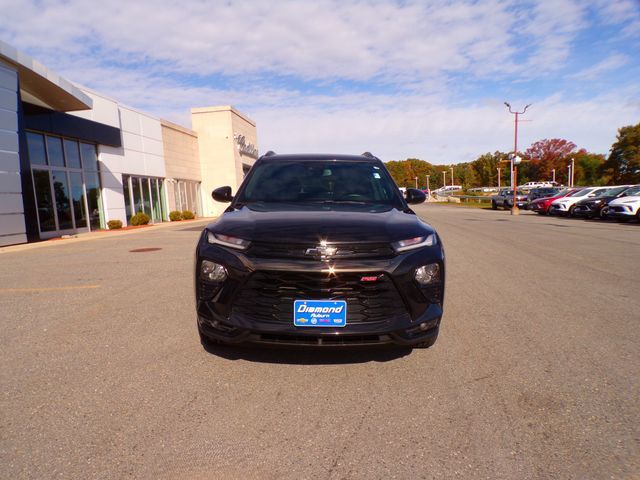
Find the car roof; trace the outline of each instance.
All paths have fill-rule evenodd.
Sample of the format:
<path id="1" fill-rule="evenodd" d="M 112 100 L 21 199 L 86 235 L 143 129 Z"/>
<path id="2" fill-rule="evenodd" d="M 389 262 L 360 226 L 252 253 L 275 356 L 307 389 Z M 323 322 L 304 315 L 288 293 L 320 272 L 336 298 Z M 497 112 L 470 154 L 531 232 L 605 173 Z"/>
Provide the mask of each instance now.
<path id="1" fill-rule="evenodd" d="M 259 161 L 266 162 L 291 161 L 325 161 L 329 160 L 372 163 L 373 162 L 381 162 L 381 160 L 374 156 L 364 155 L 334 154 L 271 154 L 260 157 Z"/>

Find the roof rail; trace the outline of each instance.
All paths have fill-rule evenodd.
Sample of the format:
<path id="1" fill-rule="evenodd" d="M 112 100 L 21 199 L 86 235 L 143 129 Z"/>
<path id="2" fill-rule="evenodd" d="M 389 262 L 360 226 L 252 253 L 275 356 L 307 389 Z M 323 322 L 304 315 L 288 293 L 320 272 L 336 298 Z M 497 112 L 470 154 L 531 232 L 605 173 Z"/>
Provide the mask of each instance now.
<path id="1" fill-rule="evenodd" d="M 271 150 L 270 150 L 267 152 L 262 156 L 267 157 L 271 156 L 276 155 L 276 152 L 275 152 Z"/>
<path id="2" fill-rule="evenodd" d="M 376 157 L 370 152 L 366 151 L 361 155 L 369 158 L 375 158 L 373 159 L 378 158 Z"/>

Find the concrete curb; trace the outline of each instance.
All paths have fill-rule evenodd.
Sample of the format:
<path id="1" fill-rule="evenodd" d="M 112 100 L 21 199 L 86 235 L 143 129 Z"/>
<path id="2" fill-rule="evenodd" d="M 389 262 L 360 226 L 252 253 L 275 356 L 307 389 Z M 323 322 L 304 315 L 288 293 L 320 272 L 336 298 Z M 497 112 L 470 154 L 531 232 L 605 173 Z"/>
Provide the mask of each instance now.
<path id="1" fill-rule="evenodd" d="M 5 254 L 47 247 L 51 247 L 95 240 L 107 239 L 111 238 L 156 231 L 159 229 L 182 226 L 183 227 L 187 226 L 206 225 L 218 217 L 208 217 L 206 218 L 199 218 L 192 220 L 185 220 L 177 222 L 166 222 L 150 225 L 149 227 L 126 230 L 115 230 L 111 231 L 107 230 L 76 234 L 67 238 L 55 238 L 47 240 L 23 244 L 0 247 L 0 255 Z"/>

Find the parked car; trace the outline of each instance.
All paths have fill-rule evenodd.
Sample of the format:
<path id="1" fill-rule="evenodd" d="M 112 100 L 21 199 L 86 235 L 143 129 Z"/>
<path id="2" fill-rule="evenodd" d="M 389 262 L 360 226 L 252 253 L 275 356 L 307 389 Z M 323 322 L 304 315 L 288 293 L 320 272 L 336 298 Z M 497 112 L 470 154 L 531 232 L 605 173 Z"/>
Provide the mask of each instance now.
<path id="1" fill-rule="evenodd" d="M 596 197 L 613 187 L 587 187 L 572 195 L 562 198 L 553 201 L 550 206 L 548 212 L 551 215 L 568 216 L 572 216 L 576 204 L 581 200 Z"/>
<path id="2" fill-rule="evenodd" d="M 541 198 L 546 198 L 551 197 L 557 194 L 561 190 L 556 187 L 538 187 L 540 188 L 535 188 L 529 191 L 527 198 L 527 208 L 530 203 L 534 200 Z"/>
<path id="3" fill-rule="evenodd" d="M 626 185 L 612 188 L 593 198 L 587 198 L 576 203 L 572 214 L 577 217 L 581 217 L 589 219 L 598 217 L 603 219 L 607 218 L 608 205 L 612 201 L 622 196 L 626 196 L 626 191 L 630 190 L 630 186 Z"/>
<path id="4" fill-rule="evenodd" d="M 513 206 L 513 198 L 514 194 L 513 190 L 505 189 L 498 193 L 499 194 L 491 196 L 491 203 L 492 209 L 496 210 L 499 206 L 505 209 L 511 209 Z M 516 190 L 516 205 L 520 208 L 525 208 L 527 204 L 527 195 L 521 190 Z"/>
<path id="5" fill-rule="evenodd" d="M 518 186 L 519 189 L 523 189 L 528 190 L 532 189 L 549 187 L 553 187 L 556 182 L 526 182 L 525 184 Z"/>
<path id="6" fill-rule="evenodd" d="M 636 185 L 626 190 L 620 197 L 609 202 L 606 217 L 624 221 L 635 218 L 640 222 L 640 185 Z"/>
<path id="7" fill-rule="evenodd" d="M 580 191 L 583 188 L 574 188 L 572 189 L 566 188 L 560 190 L 553 196 L 543 198 L 539 198 L 532 201 L 528 204 L 528 209 L 542 215 L 546 215 L 552 202 L 558 199 L 573 195 Z"/>
<path id="8" fill-rule="evenodd" d="M 432 192 L 433 194 L 442 196 L 445 195 L 450 195 L 455 192 L 457 191 L 461 191 L 462 190 L 462 186 L 454 185 L 450 185 L 448 186 L 444 186 L 437 189 Z"/>
<path id="9" fill-rule="evenodd" d="M 425 348 L 436 342 L 443 311 L 445 272 L 444 250 L 440 238 L 434 229 L 414 214 L 409 205 L 425 202 L 425 193 L 409 187 L 405 196 L 401 195 L 382 161 L 368 153 L 361 155 L 279 155 L 269 152 L 257 160 L 234 196 L 229 186 L 217 188 L 212 194 L 214 200 L 231 204 L 219 218 L 205 227 L 197 243 L 194 275 L 198 331 L 203 344 L 217 343 L 236 344 L 246 342 L 280 346 L 337 347 L 393 344 Z"/>

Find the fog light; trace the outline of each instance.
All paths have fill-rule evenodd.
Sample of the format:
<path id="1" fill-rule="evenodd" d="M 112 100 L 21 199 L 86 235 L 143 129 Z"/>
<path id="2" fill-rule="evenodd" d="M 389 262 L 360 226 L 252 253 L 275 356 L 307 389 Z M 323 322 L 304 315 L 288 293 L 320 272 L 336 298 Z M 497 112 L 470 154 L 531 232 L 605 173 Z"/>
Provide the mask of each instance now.
<path id="1" fill-rule="evenodd" d="M 438 263 L 431 264 L 425 265 L 416 269 L 415 273 L 415 277 L 416 281 L 422 285 L 426 285 L 434 283 L 440 281 L 440 267 Z"/>
<path id="2" fill-rule="evenodd" d="M 221 265 L 207 260 L 203 260 L 201 264 L 201 278 L 204 280 L 214 282 L 220 282 L 224 281 L 227 277 L 227 273 L 225 268 Z"/>

